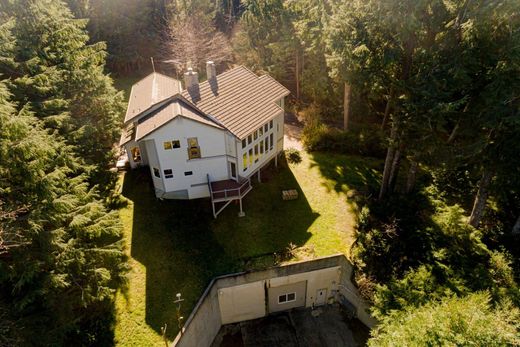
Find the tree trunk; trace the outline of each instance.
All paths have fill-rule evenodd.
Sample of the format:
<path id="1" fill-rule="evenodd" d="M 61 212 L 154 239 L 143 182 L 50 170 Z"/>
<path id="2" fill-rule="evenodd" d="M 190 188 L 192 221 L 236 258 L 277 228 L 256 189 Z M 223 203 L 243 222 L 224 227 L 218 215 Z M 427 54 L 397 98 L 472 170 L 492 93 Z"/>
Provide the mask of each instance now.
<path id="1" fill-rule="evenodd" d="M 387 152 L 383 174 L 379 195 L 379 200 L 382 200 L 388 191 L 389 181 L 391 175 L 391 171 L 396 149 L 397 131 L 397 125 L 395 119 L 392 125 L 391 132 L 391 136 L 390 143 L 388 147 Z"/>
<path id="2" fill-rule="evenodd" d="M 513 225 L 512 233 L 515 234 L 520 234 L 520 216 L 519 216 L 514 226 Z"/>
<path id="3" fill-rule="evenodd" d="M 486 204 L 489 193 L 489 187 L 493 174 L 491 170 L 485 169 L 482 175 L 481 179 L 479 183 L 479 187 L 476 195 L 473 207 L 468 223 L 476 228 L 479 224 Z"/>
<path id="4" fill-rule="evenodd" d="M 381 129 L 384 129 L 386 126 L 387 125 L 391 109 L 392 102 L 393 102 L 394 95 L 393 86 L 390 90 L 389 99 L 388 97 L 387 103 L 385 109 L 384 117 L 381 125 Z"/>
<path id="5" fill-rule="evenodd" d="M 390 176 L 389 181 L 389 189 L 392 193 L 395 189 L 395 187 L 397 179 L 401 161 L 401 150 L 397 149 L 395 153 L 394 158 L 392 164 Z"/>
<path id="6" fill-rule="evenodd" d="M 453 129 L 447 141 L 447 143 L 451 143 L 454 140 L 460 125 L 460 120 L 459 120 Z"/>
<path id="7" fill-rule="evenodd" d="M 410 166 L 407 178 L 406 189 L 405 191 L 407 194 L 412 192 L 414 188 L 416 179 L 416 175 L 418 167 L 418 166 L 417 162 L 412 160 L 410 164 Z"/>
<path id="8" fill-rule="evenodd" d="M 344 122 L 343 127 L 345 131 L 349 131 L 350 108 L 351 96 L 351 87 L 346 81 L 344 84 Z"/>
<path id="9" fill-rule="evenodd" d="M 296 55 L 296 61 L 295 72 L 296 90 L 296 97 L 298 101 L 300 98 L 300 83 L 299 72 L 300 68 L 299 59 L 299 53 L 297 50 Z"/>

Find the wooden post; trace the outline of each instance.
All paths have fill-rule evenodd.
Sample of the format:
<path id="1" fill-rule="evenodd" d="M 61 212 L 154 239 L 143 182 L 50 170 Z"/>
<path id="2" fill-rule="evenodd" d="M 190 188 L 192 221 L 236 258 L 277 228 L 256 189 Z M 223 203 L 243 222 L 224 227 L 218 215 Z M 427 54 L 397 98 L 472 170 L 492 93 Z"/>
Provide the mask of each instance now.
<path id="1" fill-rule="evenodd" d="M 245 215 L 244 211 L 243 213 L 242 202 L 242 198 L 239 198 L 239 201 L 240 211 L 238 215 L 240 217 L 244 217 Z"/>

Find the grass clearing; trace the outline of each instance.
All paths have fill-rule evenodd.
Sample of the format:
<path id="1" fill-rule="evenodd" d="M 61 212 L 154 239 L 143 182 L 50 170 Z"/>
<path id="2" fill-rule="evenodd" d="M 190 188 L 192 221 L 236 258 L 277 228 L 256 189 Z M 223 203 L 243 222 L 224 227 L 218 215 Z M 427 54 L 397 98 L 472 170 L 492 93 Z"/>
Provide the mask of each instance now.
<path id="1" fill-rule="evenodd" d="M 327 153 L 302 154 L 302 162 L 269 169 L 262 173 L 262 184 L 253 179 L 254 188 L 244 200 L 245 217 L 237 218 L 238 206 L 231 203 L 216 220 L 212 218 L 210 202 L 204 199 L 191 201 L 160 201 L 155 198 L 147 169 L 128 172 L 121 181 L 123 194 L 129 201 L 128 206 L 120 210 L 131 267 L 127 292 L 118 294 L 116 302 L 117 311 L 116 344 L 123 346 L 153 346 L 163 344 L 160 335 L 161 325 L 168 324 L 167 336 L 172 340 L 177 332 L 176 311 L 173 301 L 177 292 L 183 294 L 182 316 L 187 317 L 212 277 L 246 269 L 259 268 L 276 264 L 283 260 L 297 260 L 339 253 L 348 254 L 354 236 L 355 214 L 347 196 L 355 190 L 365 190 L 377 185 L 379 177 L 376 169 L 382 164 L 378 161 Z M 291 201 L 282 201 L 281 189 L 298 189 L 299 199 Z M 289 247 L 296 248 L 287 253 Z"/>

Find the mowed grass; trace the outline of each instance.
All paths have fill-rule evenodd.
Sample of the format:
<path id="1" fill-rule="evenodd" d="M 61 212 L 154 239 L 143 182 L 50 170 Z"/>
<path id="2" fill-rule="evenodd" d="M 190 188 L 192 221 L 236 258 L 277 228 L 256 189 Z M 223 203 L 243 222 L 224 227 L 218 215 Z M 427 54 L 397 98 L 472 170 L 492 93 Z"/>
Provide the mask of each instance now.
<path id="1" fill-rule="evenodd" d="M 179 292 L 185 300 L 182 304 L 181 314 L 186 319 L 210 280 L 217 275 L 274 265 L 282 261 L 291 261 L 339 253 L 348 254 L 353 241 L 355 218 L 354 205 L 349 197 L 356 191 L 366 191 L 378 185 L 380 162 L 334 154 L 302 153 L 302 163 L 288 165 L 284 162 L 279 168 L 271 168 L 262 173 L 262 184 L 253 179 L 254 188 L 243 201 L 246 217 L 238 218 L 239 205 L 231 204 L 214 220 L 209 200 L 179 201 L 160 201 L 155 199 L 148 171 L 144 169 L 127 173 L 121 178 L 122 192 L 130 203 L 120 211 L 124 226 L 125 238 L 131 266 L 127 291 L 117 294 L 116 344 L 122 346 L 162 346 L 161 327 L 167 324 L 167 336 L 171 341 L 177 333 L 175 294 Z M 282 201 L 281 189 L 298 189 L 299 199 L 291 201 Z"/>

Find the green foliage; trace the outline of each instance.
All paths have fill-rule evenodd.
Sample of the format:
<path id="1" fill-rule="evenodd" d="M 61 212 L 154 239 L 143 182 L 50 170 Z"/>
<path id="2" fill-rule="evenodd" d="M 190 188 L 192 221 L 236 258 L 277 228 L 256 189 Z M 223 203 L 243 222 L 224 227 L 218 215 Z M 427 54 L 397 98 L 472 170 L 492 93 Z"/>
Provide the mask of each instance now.
<path id="1" fill-rule="evenodd" d="M 9 250 L 9 258 L 1 264 L 3 275 L 0 281 L 0 287 L 13 312 L 26 328 L 26 333 L 18 332 L 31 344 L 42 345 L 59 343 L 75 328 L 79 328 L 86 316 L 93 320 L 95 315 L 110 315 L 109 311 L 96 312 L 94 308 L 102 303 L 111 302 L 114 292 L 124 282 L 125 260 L 121 243 L 121 225 L 116 211 L 108 212 L 94 190 L 89 188 L 84 175 L 77 173 L 77 164 L 69 147 L 41 127 L 41 123 L 28 111 L 17 113 L 9 102 L 6 90 L 2 85 L 0 89 L 0 155 L 3 159 L 0 164 L 0 200 L 7 211 L 16 211 L 16 219 L 8 226 L 22 236 L 23 244 Z"/>
<path id="2" fill-rule="evenodd" d="M 395 312 L 384 318 L 383 322 L 377 327 L 368 343 L 369 346 L 495 346 L 515 346 L 520 345 L 520 310 L 512 305 L 507 301 L 495 308 L 491 308 L 489 295 L 485 293 L 477 293 L 461 298 L 449 298 L 437 303 L 429 303 L 417 309 L 410 309 L 400 312 Z"/>
<path id="3" fill-rule="evenodd" d="M 91 183 L 102 183 L 104 187 L 113 179 L 107 170 L 114 158 L 113 147 L 119 133 L 119 121 L 124 109 L 122 94 L 117 92 L 112 85 L 112 81 L 104 72 L 105 55 L 104 44 L 100 43 L 89 45 L 84 20 L 75 20 L 62 2 L 54 0 L 36 1 L 25 0 L 16 2 L 8 6 L 4 16 L 10 17 L 12 22 L 11 33 L 15 40 L 12 49 L 13 58 L 16 63 L 14 70 L 0 65 L 0 73 L 5 78 L 10 78 L 9 88 L 19 108 L 31 108 L 39 119 L 44 120 L 45 127 L 61 135 L 74 152 L 75 156 L 86 172 Z"/>
<path id="4" fill-rule="evenodd" d="M 287 162 L 291 163 L 292 164 L 297 164 L 301 162 L 302 160 L 302 158 L 300 152 L 296 149 L 292 148 L 288 148 L 290 149 L 285 150 L 285 155 Z"/>

